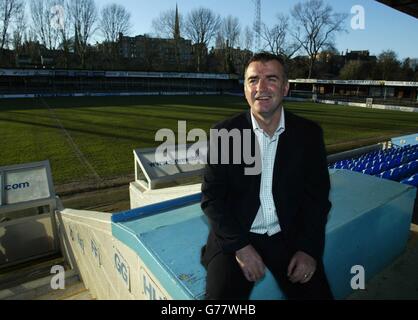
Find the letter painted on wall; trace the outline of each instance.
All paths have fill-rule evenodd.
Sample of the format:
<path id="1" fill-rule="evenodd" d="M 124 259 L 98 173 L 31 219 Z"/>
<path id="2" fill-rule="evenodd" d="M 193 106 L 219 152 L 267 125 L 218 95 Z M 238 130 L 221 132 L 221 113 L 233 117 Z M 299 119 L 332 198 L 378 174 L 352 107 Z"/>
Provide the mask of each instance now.
<path id="1" fill-rule="evenodd" d="M 82 238 L 81 237 L 79 232 L 77 232 L 77 241 L 81 250 L 83 253 L 84 255 L 85 253 L 85 248 L 84 239 Z"/>
<path id="2" fill-rule="evenodd" d="M 141 293 L 143 294 L 145 299 L 154 300 L 167 300 L 166 296 L 159 287 L 153 280 L 152 278 L 142 266 L 141 265 L 139 274 L 140 276 L 140 283 L 142 283 Z"/>
<path id="3" fill-rule="evenodd" d="M 116 247 L 112 247 L 114 248 L 114 256 L 113 254 L 114 265 L 115 269 L 121 280 L 125 285 L 128 289 L 130 293 L 131 290 L 130 285 L 130 270 L 129 266 L 127 262 Z"/>
<path id="4" fill-rule="evenodd" d="M 92 254 L 96 261 L 99 267 L 102 265 L 101 259 L 101 255 L 99 246 L 98 245 L 94 239 L 91 239 L 91 248 Z"/>

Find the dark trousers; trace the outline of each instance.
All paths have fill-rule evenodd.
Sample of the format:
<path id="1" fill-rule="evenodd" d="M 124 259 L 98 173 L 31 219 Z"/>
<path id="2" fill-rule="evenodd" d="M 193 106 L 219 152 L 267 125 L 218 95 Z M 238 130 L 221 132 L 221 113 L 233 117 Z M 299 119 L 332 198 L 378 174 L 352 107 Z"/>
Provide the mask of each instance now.
<path id="1" fill-rule="evenodd" d="M 328 300 L 333 298 L 324 270 L 322 261 L 317 261 L 317 268 L 310 281 L 304 284 L 289 282 L 287 275 L 287 269 L 294 252 L 289 252 L 282 238 L 280 233 L 274 235 L 270 237 L 266 235 L 259 235 L 251 233 L 250 240 L 253 246 L 262 258 L 264 263 L 273 275 L 287 299 L 296 300 Z M 225 300 L 248 300 L 254 285 L 254 282 L 247 281 L 237 261 L 234 254 L 225 254 L 221 253 L 214 257 L 207 266 L 206 293 L 206 299 Z"/>

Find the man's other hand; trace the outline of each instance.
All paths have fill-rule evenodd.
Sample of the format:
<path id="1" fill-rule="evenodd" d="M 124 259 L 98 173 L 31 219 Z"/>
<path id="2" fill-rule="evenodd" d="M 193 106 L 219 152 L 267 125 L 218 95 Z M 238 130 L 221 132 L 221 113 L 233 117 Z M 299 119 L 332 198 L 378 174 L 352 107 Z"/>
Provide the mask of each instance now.
<path id="1" fill-rule="evenodd" d="M 248 245 L 235 252 L 236 259 L 244 274 L 244 275 L 248 281 L 255 282 L 262 278 L 265 273 L 265 266 L 260 256 L 257 252 L 252 245 Z"/>
<path id="2" fill-rule="evenodd" d="M 288 273 L 287 275 L 292 283 L 305 283 L 309 281 L 312 277 L 316 269 L 316 262 L 314 258 L 307 254 L 301 251 L 297 251 L 292 258 L 289 264 L 288 269 Z"/>

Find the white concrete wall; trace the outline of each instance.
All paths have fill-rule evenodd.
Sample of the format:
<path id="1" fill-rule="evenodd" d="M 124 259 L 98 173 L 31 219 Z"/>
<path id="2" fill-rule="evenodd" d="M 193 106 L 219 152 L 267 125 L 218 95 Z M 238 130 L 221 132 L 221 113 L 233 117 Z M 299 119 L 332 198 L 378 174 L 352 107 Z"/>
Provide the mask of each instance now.
<path id="1" fill-rule="evenodd" d="M 96 299 L 117 299 L 128 300 L 139 299 L 143 300 L 154 299 L 170 299 L 170 297 L 156 278 L 134 251 L 113 237 L 111 229 L 111 214 L 107 213 L 67 209 L 57 212 L 60 237 L 67 256 L 79 273 L 86 287 Z"/>
<path id="2" fill-rule="evenodd" d="M 137 182 L 131 182 L 129 187 L 130 193 L 130 205 L 132 209 L 156 203 L 180 197 L 198 193 L 201 191 L 201 183 L 196 184 L 180 186 L 171 187 L 167 188 L 159 189 L 148 190 L 141 185 Z M 146 182 L 143 183 L 146 184 Z"/>

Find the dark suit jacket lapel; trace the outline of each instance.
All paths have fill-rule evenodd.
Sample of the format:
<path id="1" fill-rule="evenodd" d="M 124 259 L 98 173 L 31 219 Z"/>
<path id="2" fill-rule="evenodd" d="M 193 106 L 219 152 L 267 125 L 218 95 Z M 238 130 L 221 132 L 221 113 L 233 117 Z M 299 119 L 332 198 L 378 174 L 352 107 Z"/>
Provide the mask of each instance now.
<path id="1" fill-rule="evenodd" d="M 291 152 L 292 144 L 292 118 L 290 114 L 285 111 L 285 131 L 280 135 L 278 144 L 276 152 L 275 160 L 273 172 L 273 195 L 280 220 L 281 210 L 277 206 L 277 205 L 281 206 L 285 200 L 287 191 L 285 187 L 286 183 L 285 181 L 286 177 L 286 169 L 293 164 L 288 160 L 291 159 L 289 152 Z"/>

